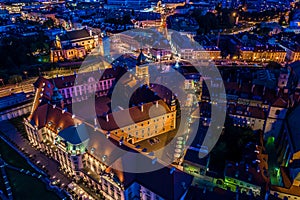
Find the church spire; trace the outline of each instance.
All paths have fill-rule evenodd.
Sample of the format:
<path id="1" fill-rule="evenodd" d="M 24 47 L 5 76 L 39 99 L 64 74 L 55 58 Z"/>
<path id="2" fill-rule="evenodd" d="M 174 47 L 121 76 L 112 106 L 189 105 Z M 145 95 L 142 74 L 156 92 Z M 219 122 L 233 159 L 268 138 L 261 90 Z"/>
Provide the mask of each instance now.
<path id="1" fill-rule="evenodd" d="M 138 67 L 140 65 L 142 65 L 146 63 L 146 57 L 143 53 L 141 48 L 140 50 L 140 53 L 138 57 L 137 58 L 137 63 Z"/>

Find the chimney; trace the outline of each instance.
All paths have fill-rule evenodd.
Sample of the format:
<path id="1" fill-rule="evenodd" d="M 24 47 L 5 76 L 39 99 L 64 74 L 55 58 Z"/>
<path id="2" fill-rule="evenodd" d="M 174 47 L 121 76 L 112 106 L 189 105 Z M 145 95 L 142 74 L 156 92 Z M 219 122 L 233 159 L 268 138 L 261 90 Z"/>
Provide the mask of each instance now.
<path id="1" fill-rule="evenodd" d="M 95 116 L 94 120 L 94 124 L 96 127 L 97 123 L 97 118 Z"/>
<path id="2" fill-rule="evenodd" d="M 155 158 L 153 159 L 152 160 L 152 164 L 154 165 L 157 161 L 159 159 Z"/>
<path id="3" fill-rule="evenodd" d="M 142 102 L 141 104 L 141 112 L 143 112 L 144 111 L 143 104 Z"/>
<path id="4" fill-rule="evenodd" d="M 173 174 L 174 170 L 175 172 L 175 167 L 172 167 L 170 170 L 170 174 Z"/>
<path id="5" fill-rule="evenodd" d="M 156 108 L 158 108 L 158 101 L 156 101 Z"/>
<path id="6" fill-rule="evenodd" d="M 64 101 L 62 99 L 60 103 L 62 103 L 60 105 L 62 109 L 66 109 L 67 112 L 67 108 L 64 108 Z"/>
<path id="7" fill-rule="evenodd" d="M 109 117 L 107 113 L 106 116 L 106 122 L 109 122 Z"/>

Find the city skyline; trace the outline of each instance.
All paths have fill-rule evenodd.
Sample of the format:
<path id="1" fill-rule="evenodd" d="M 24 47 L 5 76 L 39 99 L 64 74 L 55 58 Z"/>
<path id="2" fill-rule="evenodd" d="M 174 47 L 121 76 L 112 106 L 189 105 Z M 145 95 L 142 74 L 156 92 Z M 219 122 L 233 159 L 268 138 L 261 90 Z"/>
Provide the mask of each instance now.
<path id="1" fill-rule="evenodd" d="M 0 7 L 0 199 L 50 199 L 165 200 L 263 199 L 267 200 L 300 199 L 299 131 L 300 73 L 300 4 L 296 1 L 249 0 L 245 1 L 194 1 L 178 0 L 156 1 L 127 0 L 91 1 L 1 1 Z"/>

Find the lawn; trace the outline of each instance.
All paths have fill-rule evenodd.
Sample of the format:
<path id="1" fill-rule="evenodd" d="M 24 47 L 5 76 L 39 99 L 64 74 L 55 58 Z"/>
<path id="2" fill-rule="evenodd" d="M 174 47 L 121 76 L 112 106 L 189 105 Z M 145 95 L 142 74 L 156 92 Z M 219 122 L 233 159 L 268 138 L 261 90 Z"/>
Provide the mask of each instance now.
<path id="1" fill-rule="evenodd" d="M 59 200 L 58 196 L 54 193 L 48 190 L 47 189 L 45 184 L 36 178 L 10 169 L 6 169 L 7 175 L 9 179 L 10 184 L 12 188 L 12 192 L 14 199 L 19 200 L 29 199 L 32 200 L 37 200 L 41 199 L 46 200 Z"/>
<path id="2" fill-rule="evenodd" d="M 5 169 L 9 180 L 10 186 L 12 187 L 12 191 L 14 199 L 31 199 L 29 200 L 42 199 L 57 200 L 59 199 L 56 194 L 48 190 L 47 189 L 45 184 L 37 179 L 28 175 L 13 170 L 6 167 Z M 34 173 L 36 171 L 29 165 L 25 159 L 18 154 L 18 153 L 2 140 L 0 140 L 0 153 L 3 160 L 7 163 L 15 167 L 23 169 L 29 170 Z M 1 171 L 0 173 L 0 188 L 6 195 L 6 192 L 3 181 Z"/>

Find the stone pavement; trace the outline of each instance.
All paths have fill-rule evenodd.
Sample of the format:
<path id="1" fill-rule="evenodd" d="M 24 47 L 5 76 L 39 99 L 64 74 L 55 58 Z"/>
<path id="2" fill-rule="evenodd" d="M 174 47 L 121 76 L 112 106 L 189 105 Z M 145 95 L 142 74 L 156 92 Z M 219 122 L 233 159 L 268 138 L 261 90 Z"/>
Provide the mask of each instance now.
<path id="1" fill-rule="evenodd" d="M 26 159 L 29 160 L 37 166 L 44 171 L 49 175 L 51 180 L 60 180 L 61 185 L 62 184 L 66 187 L 70 182 L 71 184 L 71 179 L 69 178 L 65 175 L 59 170 L 59 163 L 51 158 L 48 157 L 43 153 L 37 150 L 30 145 L 28 140 L 21 136 L 21 135 L 18 131 L 10 122 L 6 120 L 7 121 L 1 121 L 0 124 L 0 132 L 4 133 L 5 137 L 10 139 L 11 143 L 13 143 L 18 151 Z M 27 157 L 30 156 L 31 158 Z"/>

